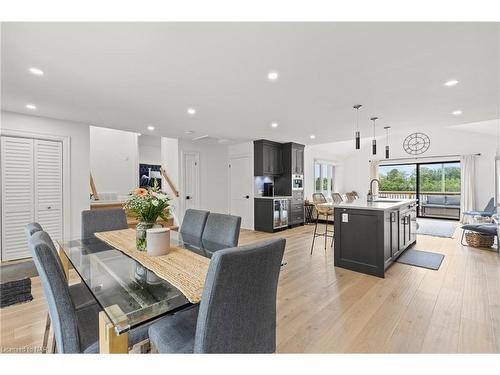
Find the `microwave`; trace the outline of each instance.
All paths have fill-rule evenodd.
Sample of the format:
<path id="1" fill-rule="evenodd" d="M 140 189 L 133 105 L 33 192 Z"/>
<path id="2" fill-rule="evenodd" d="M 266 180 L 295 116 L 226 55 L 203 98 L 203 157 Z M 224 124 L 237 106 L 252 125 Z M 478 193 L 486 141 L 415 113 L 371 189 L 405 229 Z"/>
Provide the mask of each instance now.
<path id="1" fill-rule="evenodd" d="M 303 175 L 293 174 L 292 177 L 292 190 L 303 190 Z"/>

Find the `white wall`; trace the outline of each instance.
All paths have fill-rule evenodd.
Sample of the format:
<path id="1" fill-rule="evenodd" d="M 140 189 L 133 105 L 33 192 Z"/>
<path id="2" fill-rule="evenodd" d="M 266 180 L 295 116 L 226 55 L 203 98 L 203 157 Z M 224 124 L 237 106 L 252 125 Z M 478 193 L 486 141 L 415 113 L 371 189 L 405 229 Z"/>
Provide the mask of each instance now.
<path id="1" fill-rule="evenodd" d="M 425 129 L 424 132 L 429 136 L 431 141 L 429 150 L 421 156 L 437 156 L 482 153 L 476 157 L 476 201 L 478 208 L 482 209 L 494 194 L 494 159 L 497 142 L 497 138 L 486 135 L 448 129 Z M 344 190 L 355 190 L 363 196 L 368 192 L 370 179 L 369 170 L 369 162 L 372 158 L 370 145 L 361 149 L 343 160 L 344 172 L 343 180 Z M 398 134 L 390 134 L 391 158 L 405 158 L 410 157 L 402 148 L 404 138 L 417 129 Z M 378 146 L 378 159 L 383 160 L 383 154 L 386 140 L 380 140 Z"/>
<path id="2" fill-rule="evenodd" d="M 138 137 L 136 133 L 98 127 L 90 126 L 90 167 L 96 188 L 98 193 L 105 192 L 112 192 L 122 196 L 129 194 L 132 190 L 138 186 Z"/>
<path id="3" fill-rule="evenodd" d="M 144 135 L 138 136 L 138 141 L 139 163 L 146 164 L 152 164 L 156 165 L 161 164 L 162 157 L 161 152 L 161 137 Z"/>
<path id="4" fill-rule="evenodd" d="M 79 238 L 81 226 L 81 211 L 89 209 L 89 132 L 89 126 L 86 124 L 62 120 L 25 115 L 12 112 L 1 111 L 1 130 L 11 130 L 21 132 L 35 133 L 41 135 L 66 136 L 70 138 L 70 215 L 70 228 L 65 228 L 66 236 L 70 238 Z"/>
<path id="5" fill-rule="evenodd" d="M 221 144 L 211 140 L 190 141 L 188 140 L 179 140 L 179 171 L 181 171 L 180 178 L 181 206 L 182 204 L 182 152 L 199 152 L 200 192 L 200 208 L 219 213 L 228 213 L 228 165 L 227 161 L 228 149 L 227 145 Z"/>

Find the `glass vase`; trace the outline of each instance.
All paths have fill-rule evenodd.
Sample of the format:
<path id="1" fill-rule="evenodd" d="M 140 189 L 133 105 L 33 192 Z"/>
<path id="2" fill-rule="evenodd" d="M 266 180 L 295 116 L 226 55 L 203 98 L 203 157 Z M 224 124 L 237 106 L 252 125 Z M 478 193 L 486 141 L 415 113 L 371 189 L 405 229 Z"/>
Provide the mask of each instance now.
<path id="1" fill-rule="evenodd" d="M 154 222 L 139 222 L 136 227 L 136 244 L 137 250 L 144 251 L 145 251 L 147 247 L 146 234 L 146 230 L 149 229 L 153 228 L 155 224 Z"/>

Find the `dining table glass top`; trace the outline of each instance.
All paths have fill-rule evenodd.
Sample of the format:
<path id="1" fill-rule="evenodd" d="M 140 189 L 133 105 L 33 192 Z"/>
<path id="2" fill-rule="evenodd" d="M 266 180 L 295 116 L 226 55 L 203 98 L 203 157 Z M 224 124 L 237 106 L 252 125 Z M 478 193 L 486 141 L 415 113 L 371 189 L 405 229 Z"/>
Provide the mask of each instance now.
<path id="1" fill-rule="evenodd" d="M 120 334 L 149 321 L 191 304 L 182 293 L 167 281 L 160 278 L 153 272 L 119 250 L 95 237 L 92 238 L 69 241 L 61 244 L 62 249 L 73 267 L 115 327 L 115 331 Z M 228 246 L 211 242 L 203 241 L 195 237 L 183 236 L 179 232 L 171 231 L 170 238 L 171 245 L 189 250 L 205 257 L 210 258 L 214 252 Z"/>

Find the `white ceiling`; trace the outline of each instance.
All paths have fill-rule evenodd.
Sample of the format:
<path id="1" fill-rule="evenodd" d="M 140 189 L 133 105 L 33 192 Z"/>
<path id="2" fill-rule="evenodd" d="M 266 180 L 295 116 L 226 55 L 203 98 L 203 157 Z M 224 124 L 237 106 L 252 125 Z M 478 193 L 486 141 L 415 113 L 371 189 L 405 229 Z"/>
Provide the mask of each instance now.
<path id="1" fill-rule="evenodd" d="M 407 128 L 456 125 L 499 118 L 499 27 L 492 23 L 2 23 L 2 108 L 13 111 L 84 122 L 89 124 L 147 133 L 146 125 L 155 124 L 155 135 L 191 138 L 203 135 L 236 140 L 263 138 L 312 144 L 352 139 L 354 117 L 353 104 L 363 104 L 360 114 L 362 136 L 371 136 L 370 116 L 380 116 L 379 126 L 391 125 L 395 131 Z M 27 69 L 34 66 L 46 72 L 43 77 L 32 76 Z M 266 78 L 270 70 L 279 71 L 279 79 L 272 83 Z M 443 83 L 451 78 L 461 81 L 454 87 L 444 87 Z M 186 114 L 187 107 L 195 107 L 198 113 L 194 117 Z M 25 103 L 37 104 L 37 111 L 26 110 Z M 460 117 L 449 114 L 457 109 L 464 111 Z M 271 129 L 270 122 L 279 122 L 279 128 Z M 310 134 L 316 134 L 314 142 L 308 138 Z M 188 130 L 195 131 L 191 136 L 184 133 Z"/>

